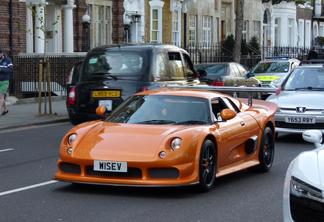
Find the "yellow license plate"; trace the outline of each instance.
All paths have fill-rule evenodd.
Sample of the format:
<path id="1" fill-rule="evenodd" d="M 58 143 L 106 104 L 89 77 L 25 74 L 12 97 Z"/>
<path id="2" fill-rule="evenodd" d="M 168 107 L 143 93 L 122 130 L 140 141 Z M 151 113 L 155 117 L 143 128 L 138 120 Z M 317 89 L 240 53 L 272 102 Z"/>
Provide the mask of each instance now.
<path id="1" fill-rule="evenodd" d="M 120 97 L 121 92 L 117 90 L 112 90 L 108 91 L 92 91 L 92 97 L 97 98 L 108 98 L 106 97 L 115 98 Z"/>

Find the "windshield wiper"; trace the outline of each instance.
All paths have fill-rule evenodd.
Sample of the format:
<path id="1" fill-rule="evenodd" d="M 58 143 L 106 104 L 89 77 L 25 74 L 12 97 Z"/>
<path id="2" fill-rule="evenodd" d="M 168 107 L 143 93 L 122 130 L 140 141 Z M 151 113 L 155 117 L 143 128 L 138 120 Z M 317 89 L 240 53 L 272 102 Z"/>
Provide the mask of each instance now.
<path id="1" fill-rule="evenodd" d="M 204 121 L 194 120 L 189 120 L 187 121 L 177 122 L 176 125 L 184 125 L 199 124 L 206 124 L 208 123 Z"/>
<path id="2" fill-rule="evenodd" d="M 149 120 L 145 121 L 138 122 L 135 124 L 173 124 L 177 123 L 175 121 L 167 120 Z"/>
<path id="3" fill-rule="evenodd" d="M 307 86 L 309 87 L 303 87 L 295 88 L 296 92 L 298 90 L 324 90 L 324 88 L 322 88 Z"/>
<path id="4" fill-rule="evenodd" d="M 93 75 L 104 75 L 106 77 L 110 77 L 114 79 L 115 80 L 119 79 L 117 77 L 113 75 L 108 72 L 100 71 L 97 72 L 94 72 L 90 74 Z"/>

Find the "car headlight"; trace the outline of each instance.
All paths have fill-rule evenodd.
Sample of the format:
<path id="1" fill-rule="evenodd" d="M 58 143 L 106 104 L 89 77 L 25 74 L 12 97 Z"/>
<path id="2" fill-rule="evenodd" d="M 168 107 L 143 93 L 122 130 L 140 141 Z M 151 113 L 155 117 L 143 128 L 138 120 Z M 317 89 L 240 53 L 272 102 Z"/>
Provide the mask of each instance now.
<path id="1" fill-rule="evenodd" d="M 306 183 L 299 179 L 293 176 L 291 177 L 290 186 L 290 193 L 298 197 L 304 197 L 306 198 L 318 200 L 322 202 L 324 201 L 323 195 L 321 190 L 307 183 Z"/>
<path id="2" fill-rule="evenodd" d="M 171 142 L 171 149 L 174 151 L 180 148 L 182 143 L 182 139 L 180 138 L 174 138 Z"/>
<path id="3" fill-rule="evenodd" d="M 77 134 L 74 133 L 74 134 L 69 135 L 68 140 L 67 141 L 69 145 L 72 145 L 73 143 L 77 138 Z"/>

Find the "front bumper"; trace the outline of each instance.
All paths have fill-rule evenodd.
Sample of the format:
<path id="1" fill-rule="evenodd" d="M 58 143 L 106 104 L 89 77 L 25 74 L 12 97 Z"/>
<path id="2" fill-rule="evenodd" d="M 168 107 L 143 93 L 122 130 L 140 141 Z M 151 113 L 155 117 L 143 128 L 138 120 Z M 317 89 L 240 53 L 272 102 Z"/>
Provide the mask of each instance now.
<path id="1" fill-rule="evenodd" d="M 164 165 L 161 161 L 140 163 L 141 162 L 128 162 L 128 173 L 114 173 L 93 171 L 93 160 L 81 161 L 83 162 L 71 161 L 67 162 L 60 159 L 58 162 L 58 170 L 55 176 L 56 180 L 68 182 L 90 184 L 118 185 L 125 186 L 148 186 L 152 187 L 169 186 L 180 186 L 196 184 L 199 180 L 199 167 L 192 163 L 176 163 L 173 165 L 167 162 Z M 74 169 L 70 170 L 61 166 L 66 163 L 73 165 L 79 166 L 79 171 Z"/>

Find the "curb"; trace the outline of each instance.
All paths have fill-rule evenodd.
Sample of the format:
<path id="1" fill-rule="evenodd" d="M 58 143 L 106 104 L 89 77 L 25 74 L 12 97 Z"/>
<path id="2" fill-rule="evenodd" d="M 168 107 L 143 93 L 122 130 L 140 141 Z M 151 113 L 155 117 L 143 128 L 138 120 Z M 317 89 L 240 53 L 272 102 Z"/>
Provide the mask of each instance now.
<path id="1" fill-rule="evenodd" d="M 0 132 L 3 131 L 19 128 L 29 127 L 36 126 L 46 125 L 51 124 L 67 122 L 69 121 L 69 118 L 63 118 L 61 119 L 51 120 L 40 122 L 25 124 L 16 125 L 0 128 Z"/>

